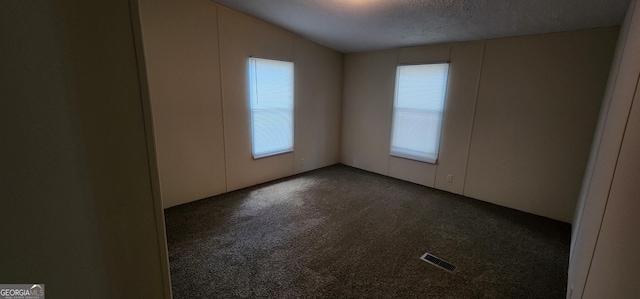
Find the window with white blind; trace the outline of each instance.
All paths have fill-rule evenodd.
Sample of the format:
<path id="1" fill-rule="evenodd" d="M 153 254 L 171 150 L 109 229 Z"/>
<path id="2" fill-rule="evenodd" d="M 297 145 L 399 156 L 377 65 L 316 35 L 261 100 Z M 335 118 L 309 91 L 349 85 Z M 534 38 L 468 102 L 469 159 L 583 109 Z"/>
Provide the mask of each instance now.
<path id="1" fill-rule="evenodd" d="M 252 143 L 252 154 L 255 159 L 293 151 L 294 91 L 294 63 L 288 62 L 255 58 L 249 58 L 249 84 Z"/>
<path id="2" fill-rule="evenodd" d="M 438 156 L 440 137 L 449 65 L 445 63 L 439 64 L 411 65 L 398 66 L 397 70 L 391 142 L 391 155 L 430 163 L 436 163 Z"/>

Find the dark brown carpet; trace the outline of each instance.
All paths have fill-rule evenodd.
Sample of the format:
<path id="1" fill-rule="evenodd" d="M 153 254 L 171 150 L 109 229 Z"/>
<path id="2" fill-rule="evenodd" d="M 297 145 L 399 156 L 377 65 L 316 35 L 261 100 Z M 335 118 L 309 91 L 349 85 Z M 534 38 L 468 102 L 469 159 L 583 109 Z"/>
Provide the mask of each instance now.
<path id="1" fill-rule="evenodd" d="M 566 289 L 570 225 L 556 221 L 341 165 L 326 168 L 171 208 L 165 210 L 173 292 L 175 298 L 274 297 L 400 297 L 437 298 L 564 298 Z M 449 273 L 419 259 L 427 251 L 458 266 L 454 273 Z"/>

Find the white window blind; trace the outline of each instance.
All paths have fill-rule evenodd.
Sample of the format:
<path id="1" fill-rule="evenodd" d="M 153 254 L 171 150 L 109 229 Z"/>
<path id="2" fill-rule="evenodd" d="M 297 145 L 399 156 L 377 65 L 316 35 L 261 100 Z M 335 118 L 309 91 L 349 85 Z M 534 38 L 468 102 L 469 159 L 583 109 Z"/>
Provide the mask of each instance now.
<path id="1" fill-rule="evenodd" d="M 449 64 L 445 63 L 440 64 L 412 65 L 398 66 L 397 69 L 391 144 L 391 155 L 431 163 L 436 163 L 438 156 L 439 145 Z"/>
<path id="2" fill-rule="evenodd" d="M 249 85 L 252 137 L 252 154 L 255 159 L 287 152 L 293 151 L 294 71 L 294 63 L 256 58 L 249 58 Z"/>

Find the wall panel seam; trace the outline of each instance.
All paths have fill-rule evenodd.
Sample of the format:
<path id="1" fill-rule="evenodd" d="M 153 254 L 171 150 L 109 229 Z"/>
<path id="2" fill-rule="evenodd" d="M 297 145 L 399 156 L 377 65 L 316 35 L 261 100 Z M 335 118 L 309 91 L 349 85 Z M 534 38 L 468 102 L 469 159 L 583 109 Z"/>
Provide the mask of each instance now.
<path id="1" fill-rule="evenodd" d="M 480 88 L 482 80 L 482 75 L 484 67 L 485 60 L 486 46 L 486 42 L 482 42 L 483 45 L 482 50 L 481 60 L 479 74 L 476 89 L 474 101 L 474 108 L 472 113 L 471 122 L 471 128 L 468 140 L 468 144 L 466 158 L 466 164 L 464 169 L 463 178 L 462 195 L 466 195 L 467 173 L 468 175 L 469 161 L 473 137 L 473 133 L 475 125 L 475 119 L 477 110 L 479 95 Z"/>
<path id="2" fill-rule="evenodd" d="M 391 138 L 388 140 L 388 144 L 387 146 L 389 151 L 387 159 L 387 171 L 386 176 L 390 176 L 391 154 L 390 149 L 391 151 L 391 140 L 393 132 L 393 127 L 394 109 L 396 93 L 397 81 L 397 68 L 400 62 L 400 54 L 401 50 L 397 48 L 396 53 L 396 65 L 394 69 L 394 83 L 392 99 L 391 112 L 391 121 L 390 130 L 388 136 Z"/>
<path id="3" fill-rule="evenodd" d="M 221 57 L 222 55 L 221 48 L 220 43 L 221 43 L 219 6 L 216 3 L 216 22 L 218 54 L 218 60 L 219 64 L 218 66 L 220 74 L 219 73 L 220 89 L 219 91 L 220 95 L 221 117 L 222 124 L 223 144 L 224 177 L 225 183 L 225 192 L 229 192 L 227 172 L 228 172 L 227 163 L 227 157 L 226 153 L 227 149 L 226 134 L 225 124 L 224 95 L 223 90 L 224 86 L 223 84 L 222 61 Z"/>

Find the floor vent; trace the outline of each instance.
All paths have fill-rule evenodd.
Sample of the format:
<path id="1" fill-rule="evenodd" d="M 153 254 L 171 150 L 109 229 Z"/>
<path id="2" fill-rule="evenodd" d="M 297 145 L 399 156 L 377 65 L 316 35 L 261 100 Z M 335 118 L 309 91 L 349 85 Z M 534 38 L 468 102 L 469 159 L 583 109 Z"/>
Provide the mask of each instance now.
<path id="1" fill-rule="evenodd" d="M 433 255 L 429 253 L 425 253 L 420 259 L 436 266 L 450 272 L 454 272 L 456 268 L 456 266 Z"/>

